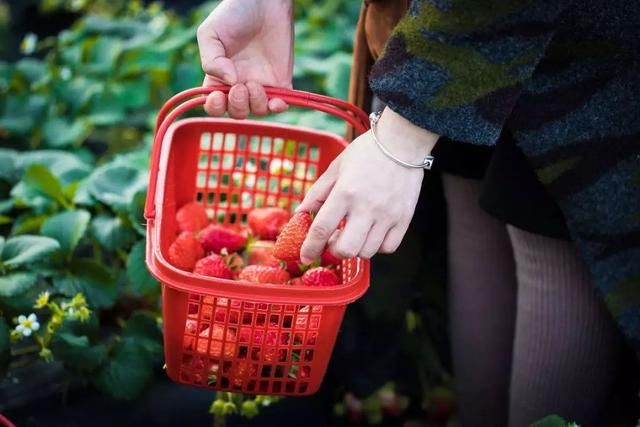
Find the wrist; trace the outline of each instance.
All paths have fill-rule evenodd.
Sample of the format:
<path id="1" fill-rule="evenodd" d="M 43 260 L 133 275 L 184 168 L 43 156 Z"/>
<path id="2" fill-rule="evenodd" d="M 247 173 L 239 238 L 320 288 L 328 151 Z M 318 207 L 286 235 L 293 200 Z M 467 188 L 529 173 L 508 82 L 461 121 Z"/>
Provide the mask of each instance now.
<path id="1" fill-rule="evenodd" d="M 408 162 L 420 163 L 426 155 L 430 154 L 439 139 L 439 135 L 417 126 L 398 114 L 388 107 L 385 107 L 378 122 L 377 129 L 378 138 L 387 145 L 392 152 Z"/>

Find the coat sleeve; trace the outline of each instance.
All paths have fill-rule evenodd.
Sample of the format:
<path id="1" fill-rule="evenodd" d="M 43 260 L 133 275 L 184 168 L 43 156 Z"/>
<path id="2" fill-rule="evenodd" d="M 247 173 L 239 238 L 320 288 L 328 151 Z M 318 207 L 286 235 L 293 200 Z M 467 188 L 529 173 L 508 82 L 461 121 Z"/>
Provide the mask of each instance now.
<path id="1" fill-rule="evenodd" d="M 478 144 L 490 145 L 495 143 L 524 86 L 531 77 L 556 29 L 561 15 L 571 2 L 566 0 L 414 0 L 409 11 L 397 25 L 387 43 L 384 52 L 374 65 L 369 76 L 371 90 L 392 109 L 418 126 L 455 140 Z"/>

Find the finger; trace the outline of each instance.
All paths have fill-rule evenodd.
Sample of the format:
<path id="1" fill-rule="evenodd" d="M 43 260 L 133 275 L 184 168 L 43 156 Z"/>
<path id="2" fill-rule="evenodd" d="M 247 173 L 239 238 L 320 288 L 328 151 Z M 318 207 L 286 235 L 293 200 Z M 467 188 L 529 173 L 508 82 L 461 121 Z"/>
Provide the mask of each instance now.
<path id="1" fill-rule="evenodd" d="M 197 36 L 202 68 L 205 73 L 218 79 L 222 82 L 228 85 L 234 85 L 237 81 L 237 73 L 234 64 L 227 56 L 226 51 L 216 32 L 212 27 L 212 25 L 206 21 L 197 29 Z"/>
<path id="2" fill-rule="evenodd" d="M 247 118 L 250 112 L 249 105 L 249 96 L 247 87 L 243 84 L 236 84 L 230 89 L 228 99 L 228 105 L 227 105 L 229 116 L 236 119 L 243 119 Z"/>
<path id="3" fill-rule="evenodd" d="M 269 112 L 267 95 L 263 86 L 257 83 L 252 81 L 246 83 L 249 95 L 249 102 L 251 111 L 253 114 L 261 116 L 265 115 Z"/>
<path id="4" fill-rule="evenodd" d="M 407 230 L 409 225 L 409 221 L 405 222 L 407 223 L 398 224 L 390 229 L 387 233 L 385 238 L 380 247 L 379 252 L 384 253 L 391 253 L 395 252 L 401 243 L 404 236 Z"/>
<path id="5" fill-rule="evenodd" d="M 296 208 L 296 212 L 318 212 L 331 192 L 337 178 L 337 167 L 333 161 L 326 171 L 316 181 L 307 192 L 301 204 Z"/>
<path id="6" fill-rule="evenodd" d="M 308 264 L 319 258 L 329 239 L 335 231 L 341 220 L 345 217 L 347 210 L 347 205 L 339 194 L 334 191 L 329 196 L 312 223 L 306 238 L 302 245 L 300 253 L 302 262 Z"/>
<path id="7" fill-rule="evenodd" d="M 380 223 L 375 223 L 370 230 L 365 242 L 360 250 L 358 256 L 367 259 L 373 257 L 379 250 L 382 244 L 386 237 L 388 230 L 388 226 L 384 224 Z"/>
<path id="8" fill-rule="evenodd" d="M 351 258 L 357 256 L 361 250 L 373 225 L 373 221 L 369 215 L 362 214 L 350 215 L 344 229 L 340 234 L 339 238 L 331 248 L 331 252 L 339 258 Z"/>
<path id="9" fill-rule="evenodd" d="M 227 97 L 223 92 L 219 91 L 214 91 L 207 96 L 204 106 L 206 113 L 212 116 L 221 116 L 225 114 L 227 107 Z"/>
<path id="10" fill-rule="evenodd" d="M 288 108 L 288 104 L 283 100 L 279 98 L 273 98 L 268 101 L 268 108 L 270 112 L 275 113 L 280 113 L 286 111 Z"/>

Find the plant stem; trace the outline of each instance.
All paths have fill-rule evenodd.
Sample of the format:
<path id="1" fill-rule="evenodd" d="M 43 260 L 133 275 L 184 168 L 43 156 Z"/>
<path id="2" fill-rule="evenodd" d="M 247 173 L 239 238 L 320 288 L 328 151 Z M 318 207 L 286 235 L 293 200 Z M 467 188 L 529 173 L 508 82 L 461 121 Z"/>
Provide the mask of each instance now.
<path id="1" fill-rule="evenodd" d="M 14 356 L 20 356 L 28 354 L 33 353 L 39 352 L 40 348 L 39 347 L 34 345 L 35 346 L 23 347 L 25 348 L 12 349 L 11 351 L 11 355 Z"/>

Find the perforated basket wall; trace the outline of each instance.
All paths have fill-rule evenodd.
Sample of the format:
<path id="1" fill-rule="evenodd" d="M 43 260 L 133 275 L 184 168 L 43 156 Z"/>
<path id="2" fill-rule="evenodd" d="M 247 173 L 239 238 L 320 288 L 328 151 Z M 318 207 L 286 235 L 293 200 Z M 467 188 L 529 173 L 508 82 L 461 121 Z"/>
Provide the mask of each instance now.
<path id="1" fill-rule="evenodd" d="M 198 118 L 178 121 L 169 128 L 163 139 L 158 172 L 154 215 L 148 225 L 148 263 L 150 270 L 163 283 L 163 312 L 167 374 L 177 382 L 220 390 L 259 394 L 304 395 L 314 393 L 321 384 L 347 304 L 362 295 L 368 285 L 368 263 L 358 259 L 344 260 L 338 269 L 341 285 L 330 289 L 295 289 L 291 286 L 249 284 L 194 275 L 174 268 L 166 260 L 167 251 L 177 232 L 174 213 L 185 203 L 196 200 L 205 206 L 211 220 L 222 223 L 245 223 L 248 212 L 255 207 L 279 206 L 293 211 L 304 193 L 345 146 L 344 140 L 334 135 L 303 128 L 259 122 Z"/>

